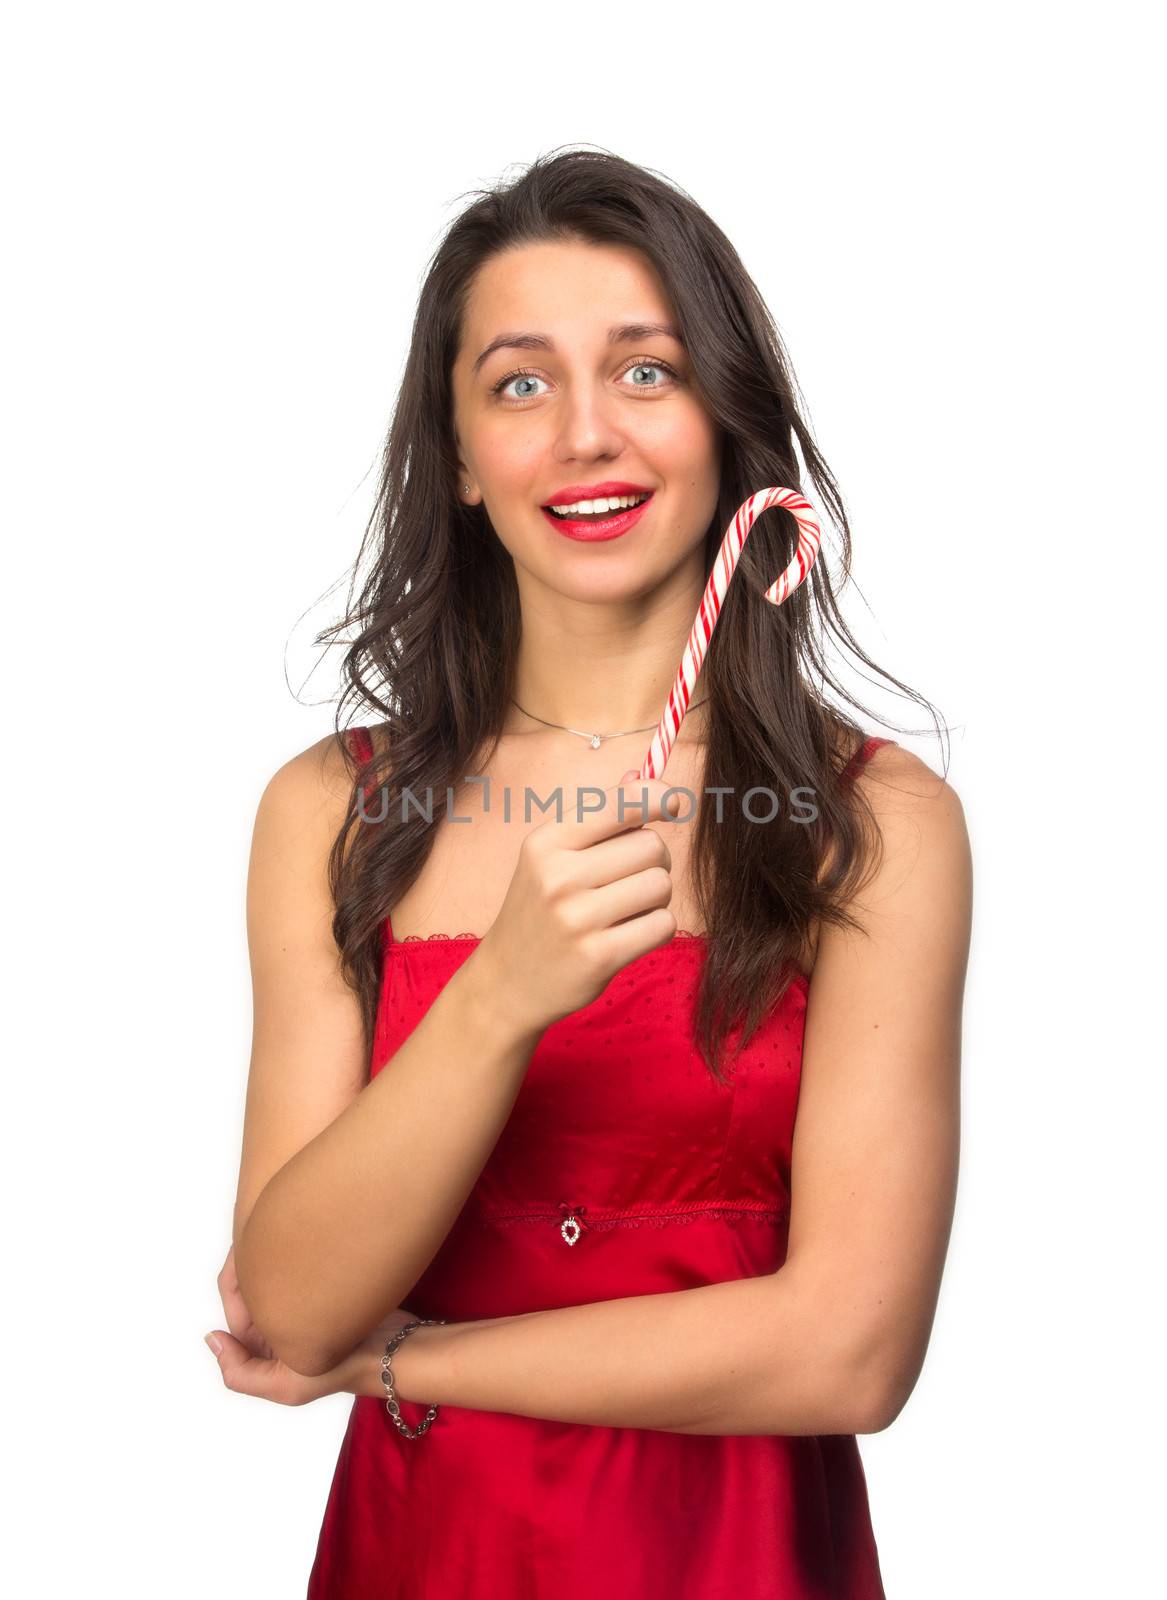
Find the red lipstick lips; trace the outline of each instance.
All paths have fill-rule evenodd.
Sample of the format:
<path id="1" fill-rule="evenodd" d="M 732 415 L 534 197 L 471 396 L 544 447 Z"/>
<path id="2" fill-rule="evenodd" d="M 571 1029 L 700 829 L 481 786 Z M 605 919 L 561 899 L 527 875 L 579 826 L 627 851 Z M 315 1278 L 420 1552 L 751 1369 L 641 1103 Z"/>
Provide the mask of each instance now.
<path id="1" fill-rule="evenodd" d="M 558 533 L 581 542 L 598 542 L 621 536 L 637 522 L 651 501 L 653 491 L 637 484 L 610 481 L 591 485 L 572 485 L 558 492 L 541 510 Z M 564 518 L 547 509 L 552 505 L 568 505 L 599 498 L 632 496 L 647 495 L 640 505 L 599 518 Z"/>

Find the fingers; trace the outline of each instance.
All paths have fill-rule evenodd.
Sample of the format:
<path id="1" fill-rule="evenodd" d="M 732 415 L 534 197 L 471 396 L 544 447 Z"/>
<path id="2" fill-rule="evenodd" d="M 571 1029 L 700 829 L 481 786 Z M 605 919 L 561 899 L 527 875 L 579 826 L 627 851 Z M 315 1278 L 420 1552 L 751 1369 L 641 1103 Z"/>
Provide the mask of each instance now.
<path id="1" fill-rule="evenodd" d="M 278 1360 L 260 1357 L 253 1354 L 243 1342 L 224 1330 L 217 1330 L 206 1336 L 206 1342 L 216 1357 L 224 1385 L 231 1391 L 286 1405 L 300 1405 L 316 1397 L 317 1383 L 312 1378 L 294 1373 Z"/>
<path id="2" fill-rule="evenodd" d="M 226 1257 L 216 1279 L 221 1298 L 226 1306 L 226 1299 L 229 1293 L 238 1291 L 237 1275 L 235 1270 L 234 1255 L 234 1247 L 232 1242 L 228 1249 Z"/>
<path id="3" fill-rule="evenodd" d="M 249 1394 L 264 1398 L 271 1398 L 272 1368 L 275 1362 L 266 1362 L 256 1356 L 233 1334 L 220 1330 L 206 1335 L 206 1343 L 215 1355 L 225 1387 L 235 1392 Z"/>
<path id="4" fill-rule="evenodd" d="M 672 894 L 672 879 L 667 869 L 656 864 L 594 890 L 589 903 L 589 916 L 594 927 L 606 929 L 667 908 Z"/>
<path id="5" fill-rule="evenodd" d="M 273 1353 L 254 1323 L 240 1291 L 236 1272 L 232 1244 L 217 1280 L 227 1326 L 233 1336 L 245 1346 L 254 1356 L 269 1357 Z"/>
<path id="6" fill-rule="evenodd" d="M 670 871 L 673 864 L 672 854 L 656 827 L 649 826 L 625 831 L 607 839 L 601 840 L 576 853 L 572 862 L 571 882 L 582 888 L 598 888 L 653 866 L 661 866 Z"/>
<path id="7" fill-rule="evenodd" d="M 235 1278 L 220 1273 L 219 1286 L 220 1297 L 229 1330 L 237 1337 L 241 1337 L 243 1329 L 251 1320 Z"/>
<path id="8" fill-rule="evenodd" d="M 634 773 L 613 790 L 607 791 L 608 811 L 599 816 L 610 815 L 618 829 L 627 826 L 641 826 L 645 821 L 660 820 L 671 820 L 680 809 L 680 794 L 672 794 L 666 803 L 663 798 L 673 786 L 662 780 L 644 779 Z M 625 821 L 620 822 L 621 802 Z"/>
<path id="9" fill-rule="evenodd" d="M 672 821 L 680 808 L 681 795 L 671 795 L 667 806 L 662 804 L 663 797 L 671 786 L 661 780 L 640 779 L 634 776 L 631 781 L 606 790 L 584 791 L 580 794 L 578 805 L 564 806 L 564 822 L 548 830 L 544 824 L 527 837 L 533 841 L 541 835 L 561 846 L 582 848 L 623 831 L 642 827 L 645 823 L 659 820 Z"/>

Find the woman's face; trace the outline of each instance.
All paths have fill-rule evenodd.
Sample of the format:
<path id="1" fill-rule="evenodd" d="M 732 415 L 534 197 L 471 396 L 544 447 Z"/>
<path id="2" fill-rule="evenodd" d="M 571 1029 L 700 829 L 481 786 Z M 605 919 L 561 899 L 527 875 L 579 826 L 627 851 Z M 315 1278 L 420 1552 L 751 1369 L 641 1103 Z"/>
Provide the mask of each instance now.
<path id="1" fill-rule="evenodd" d="M 644 327 L 676 323 L 654 267 L 638 252 L 629 248 L 573 242 L 541 242 L 516 247 L 489 260 L 478 272 L 469 295 L 461 345 L 453 369 L 454 427 L 462 469 L 455 490 L 462 505 L 484 504 L 493 527 L 521 571 L 559 593 L 593 601 L 629 599 L 694 565 L 699 586 L 701 541 L 717 507 L 722 436 L 696 392 L 691 364 L 676 334 Z M 574 502 L 580 489 L 611 484 L 632 486 L 628 492 L 652 492 L 645 510 L 618 537 L 588 538 L 586 522 L 571 538 L 544 508 L 568 489 Z"/>

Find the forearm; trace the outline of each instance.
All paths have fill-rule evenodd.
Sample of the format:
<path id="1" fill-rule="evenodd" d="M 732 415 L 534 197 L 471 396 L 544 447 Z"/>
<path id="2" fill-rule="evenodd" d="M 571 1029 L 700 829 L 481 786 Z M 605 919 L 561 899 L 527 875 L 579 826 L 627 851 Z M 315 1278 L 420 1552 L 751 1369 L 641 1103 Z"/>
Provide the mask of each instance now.
<path id="1" fill-rule="evenodd" d="M 463 1206 L 506 1122 L 538 1038 L 516 1033 L 490 998 L 493 988 L 471 957 L 446 985 L 404 1044 L 343 1112 L 273 1177 L 260 1195 L 236 1242 L 236 1264 L 242 1294 L 273 1349 L 297 1372 L 321 1374 L 337 1364 L 391 1308 L 399 1305 L 433 1258 Z"/>
<path id="2" fill-rule="evenodd" d="M 845 1329 L 800 1276 L 785 1268 L 775 1275 L 483 1321 L 420 1328 L 406 1339 L 392 1360 L 397 1390 L 402 1398 L 565 1422 L 688 1433 L 812 1435 L 866 1431 L 871 1410 L 860 1390 L 860 1365 Z M 384 1396 L 375 1352 L 364 1368 L 359 1392 Z"/>

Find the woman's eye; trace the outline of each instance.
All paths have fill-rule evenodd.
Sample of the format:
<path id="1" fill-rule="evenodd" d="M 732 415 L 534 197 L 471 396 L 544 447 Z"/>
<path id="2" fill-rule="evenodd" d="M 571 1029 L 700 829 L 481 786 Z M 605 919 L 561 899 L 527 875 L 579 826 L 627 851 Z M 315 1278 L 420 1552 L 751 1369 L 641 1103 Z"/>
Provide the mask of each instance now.
<path id="1" fill-rule="evenodd" d="M 670 383 L 677 380 L 677 375 L 667 363 L 656 359 L 649 361 L 639 361 L 626 369 L 621 378 L 631 377 L 633 381 L 625 386 L 635 388 L 652 390 L 668 387 Z M 537 391 L 531 386 L 545 382 L 535 371 L 515 371 L 499 380 L 492 388 L 492 394 L 510 402 L 518 402 L 537 397 Z M 647 379 L 645 375 L 655 371 L 665 374 L 665 378 Z M 517 392 L 508 394 L 511 385 L 518 386 Z"/>
<path id="2" fill-rule="evenodd" d="M 496 394 L 503 394 L 505 389 L 513 383 L 527 386 L 544 381 L 535 373 L 515 373 L 501 380 L 494 387 L 492 392 Z M 529 388 L 525 392 L 510 396 L 503 396 L 506 398 L 523 400 L 534 397 Z"/>
<path id="3" fill-rule="evenodd" d="M 638 362 L 626 371 L 625 376 L 631 376 L 638 380 L 647 372 L 651 372 L 655 369 L 671 376 L 675 376 L 665 363 L 657 361 Z M 668 385 L 659 381 L 649 382 L 636 381 L 630 386 L 644 388 L 660 388 Z"/>

